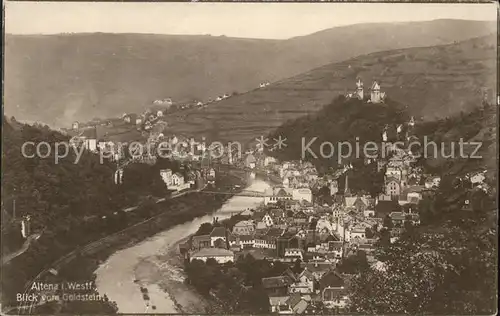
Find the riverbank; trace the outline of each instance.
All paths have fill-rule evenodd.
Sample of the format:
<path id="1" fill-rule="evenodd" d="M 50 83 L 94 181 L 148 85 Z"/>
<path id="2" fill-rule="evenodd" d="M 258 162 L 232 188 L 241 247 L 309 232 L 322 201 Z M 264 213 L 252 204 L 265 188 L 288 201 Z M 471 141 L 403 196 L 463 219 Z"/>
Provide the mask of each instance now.
<path id="1" fill-rule="evenodd" d="M 146 312 L 161 313 L 205 313 L 209 302 L 189 286 L 184 283 L 183 263 L 179 256 L 178 244 L 196 232 L 201 224 L 207 222 L 212 222 L 215 216 L 221 220 L 228 218 L 233 214 L 255 206 L 262 202 L 261 198 L 235 196 L 226 202 L 218 211 L 172 227 L 131 247 L 115 252 L 96 270 L 96 284 L 99 292 L 107 295 L 111 301 L 116 302 L 120 313 L 142 313 Z M 249 188 L 263 191 L 269 186 L 260 180 Z"/>

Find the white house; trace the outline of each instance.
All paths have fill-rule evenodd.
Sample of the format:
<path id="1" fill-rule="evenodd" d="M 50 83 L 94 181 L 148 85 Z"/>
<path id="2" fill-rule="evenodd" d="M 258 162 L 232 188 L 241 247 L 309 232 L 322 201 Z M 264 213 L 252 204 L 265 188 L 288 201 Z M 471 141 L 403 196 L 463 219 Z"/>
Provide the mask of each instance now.
<path id="1" fill-rule="evenodd" d="M 270 188 L 265 191 L 264 204 L 266 205 L 271 204 L 275 204 L 279 201 L 293 200 L 293 190 L 289 188 L 277 187 L 273 187 L 275 188 Z"/>
<path id="2" fill-rule="evenodd" d="M 234 253 L 231 251 L 226 249 L 218 248 L 202 248 L 202 249 L 195 253 L 191 255 L 190 260 L 191 261 L 196 259 L 197 260 L 201 260 L 205 262 L 210 258 L 212 258 L 216 261 L 221 264 L 229 262 L 234 262 Z"/>
<path id="3" fill-rule="evenodd" d="M 306 268 L 299 274 L 297 282 L 294 283 L 290 285 L 289 289 L 289 293 L 295 293 L 308 294 L 313 293 L 314 287 L 314 275 Z"/>
<path id="4" fill-rule="evenodd" d="M 474 174 L 470 176 L 470 180 L 473 185 L 475 185 L 482 184 L 486 178 L 485 175 L 485 171 L 483 171 Z"/>
<path id="5" fill-rule="evenodd" d="M 285 251 L 284 257 L 287 258 L 292 258 L 299 259 L 303 260 L 303 252 L 301 249 L 297 248 L 286 248 Z"/>
<path id="6" fill-rule="evenodd" d="M 160 171 L 160 175 L 162 179 L 165 183 L 168 186 L 172 185 L 172 170 L 168 169 L 163 169 L 161 170 Z"/>
<path id="7" fill-rule="evenodd" d="M 365 228 L 361 227 L 353 227 L 350 231 L 350 238 L 351 240 L 357 238 L 361 239 L 365 239 L 366 238 L 365 233 Z"/>
<path id="8" fill-rule="evenodd" d="M 433 176 L 426 179 L 425 184 L 425 188 L 429 189 L 434 188 L 435 188 L 439 187 L 441 179 L 439 176 Z"/>
<path id="9" fill-rule="evenodd" d="M 265 214 L 262 220 L 262 222 L 264 222 L 267 227 L 270 227 L 274 225 L 274 222 L 272 218 L 269 214 Z"/>
<path id="10" fill-rule="evenodd" d="M 178 173 L 174 173 L 172 176 L 172 185 L 177 186 L 179 186 L 184 184 L 184 178 L 182 174 Z"/>
<path id="11" fill-rule="evenodd" d="M 235 224 L 233 228 L 233 233 L 237 235 L 250 235 L 254 233 L 255 231 L 255 226 L 252 222 L 247 220 L 243 220 Z"/>

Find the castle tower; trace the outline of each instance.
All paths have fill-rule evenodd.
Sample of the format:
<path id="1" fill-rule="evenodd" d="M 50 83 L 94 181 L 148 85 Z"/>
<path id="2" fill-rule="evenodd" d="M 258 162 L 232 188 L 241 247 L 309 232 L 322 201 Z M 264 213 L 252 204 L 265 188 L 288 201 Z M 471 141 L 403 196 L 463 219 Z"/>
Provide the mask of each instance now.
<path id="1" fill-rule="evenodd" d="M 371 97 L 370 99 L 372 103 L 379 103 L 383 100 L 382 99 L 380 91 L 380 85 L 376 82 L 378 81 L 374 81 L 371 88 Z"/>
<path id="2" fill-rule="evenodd" d="M 356 84 L 357 88 L 356 91 L 356 96 L 359 100 L 363 100 L 364 96 L 363 87 L 363 83 L 358 77 L 358 80 Z"/>

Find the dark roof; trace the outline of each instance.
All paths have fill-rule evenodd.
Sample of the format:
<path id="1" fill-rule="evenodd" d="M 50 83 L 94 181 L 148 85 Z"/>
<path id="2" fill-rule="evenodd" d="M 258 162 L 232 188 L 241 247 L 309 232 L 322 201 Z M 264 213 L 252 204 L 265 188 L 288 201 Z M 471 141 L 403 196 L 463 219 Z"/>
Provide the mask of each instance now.
<path id="1" fill-rule="evenodd" d="M 301 276 L 304 275 L 309 279 L 311 280 L 315 278 L 314 277 L 311 271 L 306 267 L 301 273 Z"/>
<path id="2" fill-rule="evenodd" d="M 282 229 L 278 228 L 269 228 L 269 229 L 266 234 L 266 236 L 273 237 L 278 237 L 282 235 L 283 231 Z"/>
<path id="3" fill-rule="evenodd" d="M 262 278 L 262 284 L 265 289 L 275 288 L 282 287 L 286 287 L 290 285 L 291 281 L 289 277 L 285 276 L 280 276 L 276 277 Z"/>
<path id="4" fill-rule="evenodd" d="M 299 218 L 303 219 L 309 217 L 302 211 L 298 211 L 294 216 L 294 218 Z"/>
<path id="5" fill-rule="evenodd" d="M 344 281 L 342 277 L 337 273 L 333 271 L 331 271 L 322 276 L 322 277 L 319 282 L 320 284 L 321 289 L 323 289 L 327 287 L 337 287 L 339 288 L 344 286 Z"/>
<path id="6" fill-rule="evenodd" d="M 298 278 L 297 277 L 293 271 L 289 268 L 288 268 L 282 273 L 282 277 L 283 276 L 287 277 L 294 281 Z"/>
<path id="7" fill-rule="evenodd" d="M 193 236 L 193 242 L 210 241 L 210 235 L 199 235 L 197 236 Z"/>
<path id="8" fill-rule="evenodd" d="M 288 196 L 291 195 L 287 193 L 284 189 L 280 189 L 277 193 L 276 196 L 281 197 Z"/>
<path id="9" fill-rule="evenodd" d="M 320 236 L 321 243 L 322 242 L 330 242 L 339 241 L 339 237 L 338 239 L 336 236 L 329 234 L 328 235 L 324 235 Z"/>
<path id="10" fill-rule="evenodd" d="M 224 227 L 215 227 L 212 231 L 210 235 L 210 237 L 225 237 L 226 235 L 226 231 Z"/>
<path id="11" fill-rule="evenodd" d="M 307 263 L 306 266 L 307 269 L 312 272 L 326 272 L 331 269 L 331 265 L 329 264 L 317 264 L 317 265 L 314 263 Z"/>
<path id="12" fill-rule="evenodd" d="M 292 308 L 299 303 L 302 299 L 300 294 L 298 293 L 293 293 L 286 302 L 286 304 L 290 305 Z"/>

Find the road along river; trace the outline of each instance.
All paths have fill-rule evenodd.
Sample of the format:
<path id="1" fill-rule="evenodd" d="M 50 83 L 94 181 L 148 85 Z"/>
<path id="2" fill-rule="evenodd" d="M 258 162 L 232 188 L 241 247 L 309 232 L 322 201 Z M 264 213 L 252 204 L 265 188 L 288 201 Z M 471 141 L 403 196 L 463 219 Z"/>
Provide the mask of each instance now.
<path id="1" fill-rule="evenodd" d="M 263 202 L 263 197 L 251 197 L 235 196 L 230 199 L 218 210 L 212 214 L 197 218 L 189 222 L 174 226 L 141 242 L 134 246 L 118 251 L 109 257 L 96 271 L 96 284 L 98 292 L 102 295 L 107 295 L 110 300 L 117 303 L 119 313 L 202 313 L 202 300 L 196 293 L 192 293 L 182 282 L 184 278 L 182 270 L 172 258 L 177 251 L 177 244 L 184 239 L 196 232 L 201 224 L 205 222 L 212 222 L 213 218 L 217 217 L 221 220 L 246 209 L 254 207 Z M 260 180 L 253 180 L 247 190 L 264 192 L 270 185 Z"/>

